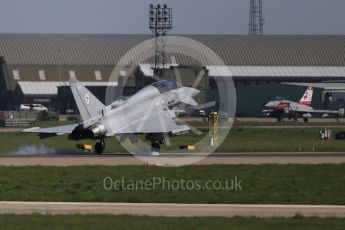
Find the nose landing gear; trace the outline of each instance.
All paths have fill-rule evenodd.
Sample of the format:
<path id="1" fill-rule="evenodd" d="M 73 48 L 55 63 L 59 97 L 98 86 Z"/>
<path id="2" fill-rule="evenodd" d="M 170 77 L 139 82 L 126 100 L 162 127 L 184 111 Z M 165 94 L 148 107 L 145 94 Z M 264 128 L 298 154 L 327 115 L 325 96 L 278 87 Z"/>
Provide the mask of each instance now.
<path id="1" fill-rule="evenodd" d="M 155 152 L 160 153 L 160 144 L 156 142 L 151 142 L 151 148 L 152 152 Z"/>
<path id="2" fill-rule="evenodd" d="M 154 153 L 160 153 L 160 145 L 164 143 L 164 137 L 163 133 L 148 133 L 150 134 L 146 134 L 145 139 L 151 142 L 151 151 Z"/>

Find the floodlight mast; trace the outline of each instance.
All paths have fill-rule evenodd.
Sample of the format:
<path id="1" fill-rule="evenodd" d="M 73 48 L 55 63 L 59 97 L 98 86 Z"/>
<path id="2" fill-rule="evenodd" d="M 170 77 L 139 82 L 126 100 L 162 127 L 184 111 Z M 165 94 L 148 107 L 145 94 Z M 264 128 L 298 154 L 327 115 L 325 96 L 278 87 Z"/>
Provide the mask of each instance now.
<path id="1" fill-rule="evenodd" d="M 250 0 L 250 4 L 249 21 L 249 35 L 262 35 L 263 33 L 264 20 L 262 12 L 262 0 Z"/>
<path id="2" fill-rule="evenodd" d="M 149 27 L 155 37 L 155 50 L 154 69 L 154 73 L 159 76 L 163 77 L 164 66 L 165 64 L 164 37 L 168 31 L 172 30 L 172 8 L 169 8 L 165 3 L 162 7 L 160 4 L 153 5 L 155 4 L 150 4 L 149 11 Z"/>

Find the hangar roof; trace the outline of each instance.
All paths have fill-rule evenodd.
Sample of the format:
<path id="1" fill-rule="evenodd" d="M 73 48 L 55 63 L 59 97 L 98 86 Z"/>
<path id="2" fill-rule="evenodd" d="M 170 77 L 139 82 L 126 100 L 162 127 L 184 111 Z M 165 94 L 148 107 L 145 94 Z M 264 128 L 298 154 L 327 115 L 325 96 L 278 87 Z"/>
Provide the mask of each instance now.
<path id="1" fill-rule="evenodd" d="M 336 77 L 345 78 L 345 67 L 337 66 L 205 66 L 209 71 L 209 76 L 214 77 L 226 77 L 230 76 L 239 77 L 292 77 Z"/>
<path id="2" fill-rule="evenodd" d="M 192 35 L 187 37 L 197 40 L 215 51 L 224 61 L 226 65 L 240 65 L 287 66 L 345 66 L 345 36 L 273 36 L 269 35 L 259 36 L 235 35 Z M 4 56 L 9 65 L 115 65 L 126 52 L 139 43 L 152 37 L 149 35 L 85 35 L 63 34 L 0 34 L 0 56 Z M 186 65 L 193 64 L 200 64 L 189 58 L 176 55 L 177 63 Z M 213 64 L 206 62 L 202 64 L 208 65 Z"/>
<path id="3" fill-rule="evenodd" d="M 36 95 L 45 96 L 57 96 L 58 92 L 58 87 L 61 86 L 69 86 L 69 84 L 66 80 L 65 82 L 61 81 L 50 81 L 46 82 L 28 81 L 19 81 L 18 84 L 22 92 L 25 96 L 38 96 Z M 81 82 L 86 86 L 117 86 L 117 82 Z"/>
<path id="4" fill-rule="evenodd" d="M 209 71 L 208 74 L 211 77 L 234 77 L 238 78 L 241 77 L 245 78 L 252 77 L 258 78 L 265 77 L 287 78 L 296 77 L 308 77 L 312 78 L 321 77 L 326 79 L 327 77 L 336 78 L 345 78 L 345 66 L 225 66 L 205 65 L 206 69 Z M 153 76 L 153 70 L 150 64 L 140 64 L 139 67 L 142 72 L 146 76 Z M 167 64 L 165 68 L 169 68 L 175 65 Z"/>

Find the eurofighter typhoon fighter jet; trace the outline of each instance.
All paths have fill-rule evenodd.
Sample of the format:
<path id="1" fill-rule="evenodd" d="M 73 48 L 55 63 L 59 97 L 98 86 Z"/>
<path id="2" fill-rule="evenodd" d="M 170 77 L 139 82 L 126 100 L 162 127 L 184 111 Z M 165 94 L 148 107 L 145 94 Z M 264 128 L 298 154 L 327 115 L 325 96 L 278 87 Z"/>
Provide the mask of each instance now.
<path id="1" fill-rule="evenodd" d="M 312 117 L 312 114 L 321 114 L 325 115 L 332 114 L 339 114 L 339 111 L 329 110 L 318 110 L 311 108 L 313 92 L 313 87 L 308 87 L 299 102 L 290 101 L 285 99 L 281 97 L 277 97 L 267 103 L 263 106 L 268 109 L 261 111 L 268 116 L 277 117 L 278 121 L 281 121 L 283 114 L 287 114 L 297 119 L 297 115 L 302 115 L 305 121 L 308 121 L 308 117 Z"/>
<path id="2" fill-rule="evenodd" d="M 178 125 L 174 120 L 174 110 L 169 109 L 180 103 L 196 106 L 197 102 L 192 98 L 200 92 L 193 88 L 179 86 L 176 81 L 168 80 L 161 80 L 145 87 L 126 100 L 122 101 L 116 101 L 111 104 L 106 106 L 101 102 L 84 86 L 75 78 L 71 78 L 69 83 L 79 111 L 82 119 L 82 123 L 45 128 L 34 127 L 21 131 L 27 133 L 37 133 L 41 139 L 44 138 L 67 134 L 69 140 L 73 140 L 77 141 L 85 139 L 96 139 L 100 141 L 95 144 L 94 150 L 98 154 L 102 154 L 105 148 L 105 138 L 120 135 L 120 142 L 128 136 L 132 142 L 136 142 L 136 134 L 145 134 L 145 138 L 150 141 L 153 151 L 159 151 L 160 147 L 167 135 L 172 136 L 189 132 L 190 128 L 185 125 Z"/>

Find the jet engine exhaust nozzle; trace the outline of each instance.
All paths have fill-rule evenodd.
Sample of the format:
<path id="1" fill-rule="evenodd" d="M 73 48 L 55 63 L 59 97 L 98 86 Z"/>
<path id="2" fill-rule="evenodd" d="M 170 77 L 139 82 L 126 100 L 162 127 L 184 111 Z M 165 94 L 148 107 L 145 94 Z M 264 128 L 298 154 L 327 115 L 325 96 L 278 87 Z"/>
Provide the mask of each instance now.
<path id="1" fill-rule="evenodd" d="M 100 123 L 95 123 L 97 124 L 91 125 L 88 129 L 88 131 L 90 131 L 94 139 L 95 138 L 105 136 L 106 132 L 107 131 L 105 126 L 104 125 Z"/>

